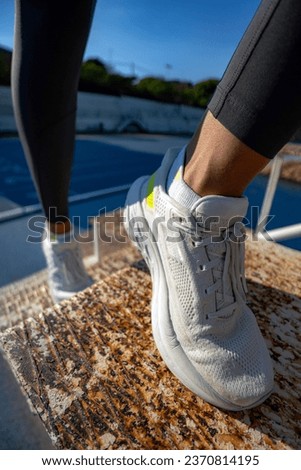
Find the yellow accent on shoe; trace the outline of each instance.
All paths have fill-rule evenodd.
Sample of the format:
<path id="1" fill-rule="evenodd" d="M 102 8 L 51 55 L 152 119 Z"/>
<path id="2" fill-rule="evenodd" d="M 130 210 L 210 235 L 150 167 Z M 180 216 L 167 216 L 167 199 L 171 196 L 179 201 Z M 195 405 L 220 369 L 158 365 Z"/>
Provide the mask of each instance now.
<path id="1" fill-rule="evenodd" d="M 177 181 L 181 179 L 181 169 L 179 169 L 174 179 Z"/>
<path id="2" fill-rule="evenodd" d="M 147 190 L 146 203 L 149 208 L 154 209 L 154 188 L 155 176 L 155 172 L 150 178 L 148 182 Z"/>

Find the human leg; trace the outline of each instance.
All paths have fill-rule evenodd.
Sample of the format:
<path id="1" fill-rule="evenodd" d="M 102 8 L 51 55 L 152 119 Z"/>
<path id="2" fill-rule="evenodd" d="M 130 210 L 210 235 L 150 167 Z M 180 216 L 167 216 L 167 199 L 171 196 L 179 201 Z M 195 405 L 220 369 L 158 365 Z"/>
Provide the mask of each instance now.
<path id="1" fill-rule="evenodd" d="M 91 23 L 95 0 L 80 0 L 75 2 L 71 0 L 16 0 L 15 37 L 12 72 L 12 91 L 16 120 L 21 141 L 34 182 L 46 216 L 50 223 L 61 222 L 57 231 L 63 231 L 64 224 L 68 225 L 68 193 L 74 146 L 77 90 L 81 63 Z"/>
<path id="2" fill-rule="evenodd" d="M 95 0 L 16 0 L 15 33 L 12 74 L 12 91 L 15 115 L 20 138 L 26 157 L 47 221 L 45 228 L 47 236 L 43 243 L 43 250 L 47 261 L 51 294 L 55 301 L 60 301 L 87 287 L 92 281 L 87 274 L 82 263 L 80 248 L 70 232 L 72 228 L 68 216 L 68 195 L 75 136 L 76 101 L 80 68 L 92 18 Z"/>
<path id="3" fill-rule="evenodd" d="M 301 47 L 301 33 L 300 29 L 301 5 L 297 0 L 275 0 L 262 2 L 228 66 L 208 107 L 209 111 L 203 123 L 196 132 L 192 140 L 187 147 L 184 180 L 196 192 L 203 195 L 210 194 L 241 195 L 249 182 L 260 170 L 283 146 L 301 125 L 301 66 L 298 52 Z"/>
<path id="4" fill-rule="evenodd" d="M 260 170 L 264 168 L 270 160 L 249 147 L 240 140 L 220 123 L 209 111 L 200 127 L 188 145 L 186 152 L 186 161 L 184 167 L 184 179 L 188 186 L 194 190 L 198 195 L 206 196 L 212 194 L 236 197 L 240 197 L 247 186 Z"/>
<path id="5" fill-rule="evenodd" d="M 270 103 L 277 97 L 274 88 L 285 94 L 285 69 L 290 61 L 282 60 L 275 77 L 265 83 L 253 83 L 255 89 L 249 95 L 247 85 L 250 79 L 249 63 L 256 80 L 262 76 L 261 67 L 265 70 L 265 58 L 268 54 L 267 45 L 277 41 L 283 32 L 283 5 L 287 15 L 286 7 L 289 3 L 294 15 L 301 10 L 296 1 L 264 1 L 249 29 L 255 35 L 248 33 L 239 46 L 226 72 L 224 82 L 231 83 L 222 99 L 218 95 L 214 95 L 206 118 L 187 148 L 179 152 L 171 150 L 167 153 L 160 168 L 151 178 L 143 177 L 135 182 L 128 195 L 125 212 L 127 229 L 130 237 L 141 251 L 150 269 L 153 283 L 152 320 L 155 341 L 166 364 L 185 385 L 212 404 L 232 410 L 254 407 L 266 399 L 273 389 L 273 370 L 270 357 L 254 316 L 246 304 L 244 270 L 244 240 L 242 222 L 247 210 L 247 199 L 241 196 L 247 184 L 283 145 L 300 124 L 300 112 L 293 99 L 294 92 L 289 92 L 290 105 L 286 104 L 285 95 L 280 98 L 281 110 Z M 295 28 L 296 42 L 291 38 L 285 51 L 292 61 L 300 36 L 299 28 Z M 299 93 L 298 66 L 290 69 L 296 93 Z M 239 73 L 233 66 L 237 61 Z M 275 52 L 274 61 L 279 60 Z M 237 86 L 240 91 L 236 98 Z M 250 95 L 254 101 L 250 105 Z M 283 115 L 285 110 L 290 116 Z"/>

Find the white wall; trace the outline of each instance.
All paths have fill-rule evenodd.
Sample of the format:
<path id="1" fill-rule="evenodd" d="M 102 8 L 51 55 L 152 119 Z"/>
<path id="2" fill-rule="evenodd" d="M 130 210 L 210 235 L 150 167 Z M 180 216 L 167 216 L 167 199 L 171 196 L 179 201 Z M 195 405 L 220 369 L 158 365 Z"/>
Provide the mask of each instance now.
<path id="1" fill-rule="evenodd" d="M 126 129 L 129 124 L 135 124 L 147 132 L 172 134 L 193 133 L 203 115 L 204 110 L 187 106 L 181 105 L 166 104 L 138 98 L 126 97 L 119 97 L 80 92 L 78 96 L 77 131 L 82 132 L 95 132 L 99 131 L 110 132 L 121 132 Z M 0 131 L 16 131 L 15 121 L 14 123 L 12 104 L 11 100 L 10 89 L 6 87 L 0 87 Z"/>

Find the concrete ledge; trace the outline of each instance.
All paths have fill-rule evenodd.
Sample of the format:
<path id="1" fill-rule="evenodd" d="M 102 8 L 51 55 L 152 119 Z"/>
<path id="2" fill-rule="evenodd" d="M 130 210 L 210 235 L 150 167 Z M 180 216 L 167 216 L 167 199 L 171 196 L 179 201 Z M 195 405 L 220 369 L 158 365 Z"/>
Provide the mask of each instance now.
<path id="1" fill-rule="evenodd" d="M 266 242 L 247 242 L 247 274 L 250 288 L 249 299 L 268 344 L 275 363 L 276 377 L 275 391 L 264 404 L 252 410 L 241 412 L 226 412 L 209 405 L 185 388 L 167 369 L 161 359 L 152 339 L 150 315 L 151 283 L 150 277 L 143 264 L 126 268 L 112 275 L 70 300 L 48 309 L 36 319 L 29 319 L 5 332 L 1 339 L 2 346 L 16 375 L 44 424 L 56 448 L 75 449 L 301 449 L 301 340 L 300 336 L 301 310 L 300 253 Z"/>

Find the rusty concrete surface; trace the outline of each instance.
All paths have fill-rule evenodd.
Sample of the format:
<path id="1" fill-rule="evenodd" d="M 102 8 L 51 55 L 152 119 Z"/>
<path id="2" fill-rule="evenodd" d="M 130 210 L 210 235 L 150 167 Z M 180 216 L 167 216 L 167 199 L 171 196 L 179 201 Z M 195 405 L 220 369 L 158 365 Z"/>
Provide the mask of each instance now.
<path id="1" fill-rule="evenodd" d="M 56 448 L 73 449 L 301 449 L 301 276 L 300 271 L 301 253 L 267 242 L 248 241 L 246 267 L 249 289 L 249 300 L 265 337 L 274 361 L 276 374 L 275 391 L 264 404 L 252 410 L 237 412 L 225 412 L 206 403 L 187 389 L 170 373 L 161 359 L 152 338 L 150 315 L 151 283 L 150 277 L 142 262 L 126 268 L 106 278 L 71 300 L 45 310 L 38 318 L 27 320 L 2 334 L 1 342 L 9 362 L 29 399 L 45 426 Z"/>

